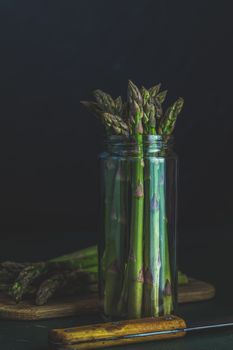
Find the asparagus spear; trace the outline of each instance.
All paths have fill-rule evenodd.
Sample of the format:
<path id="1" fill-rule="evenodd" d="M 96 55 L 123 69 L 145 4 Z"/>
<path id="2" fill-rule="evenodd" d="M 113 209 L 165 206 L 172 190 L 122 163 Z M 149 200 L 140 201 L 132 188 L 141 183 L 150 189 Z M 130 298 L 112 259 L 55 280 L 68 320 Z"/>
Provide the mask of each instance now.
<path id="1" fill-rule="evenodd" d="M 114 113 L 115 109 L 115 103 L 112 97 L 108 94 L 104 92 L 99 89 L 98 89 L 94 91 L 93 94 L 98 104 L 102 110 L 107 112 L 110 113 Z"/>
<path id="2" fill-rule="evenodd" d="M 144 108 L 143 127 L 145 131 L 144 134 L 156 135 L 156 119 L 155 117 L 156 113 L 156 109 L 154 104 L 150 102 L 147 102 Z"/>
<path id="3" fill-rule="evenodd" d="M 150 92 L 146 88 L 142 86 L 141 88 L 141 92 L 143 108 L 143 116 L 142 120 L 143 124 L 143 128 L 144 134 L 149 134 L 149 127 L 148 123 L 149 121 L 150 105 L 149 101 L 150 97 Z"/>
<path id="4" fill-rule="evenodd" d="M 82 265 L 77 267 L 79 268 L 84 268 L 83 264 L 81 263 L 85 262 L 85 266 L 96 266 L 97 264 L 97 247 L 98 246 L 94 245 L 77 251 L 50 259 L 49 262 L 69 262 L 74 261 L 75 266 L 79 261 Z"/>
<path id="5" fill-rule="evenodd" d="M 29 263 L 21 263 L 10 261 L 6 261 L 1 263 L 0 264 L 0 281 L 6 283 L 12 282 L 15 279 L 22 269 L 29 265 Z"/>
<path id="6" fill-rule="evenodd" d="M 87 292 L 90 291 L 88 287 L 91 283 L 95 282 L 97 278 L 96 274 L 86 272 L 78 270 L 71 271 L 65 271 L 56 273 L 44 280 L 37 291 L 36 296 L 36 305 L 44 305 L 57 291 L 65 288 L 69 289 L 72 285 L 79 286 L 80 290 Z"/>
<path id="7" fill-rule="evenodd" d="M 145 278 L 144 289 L 144 316 L 159 316 L 159 294 L 160 272 L 161 265 L 160 256 L 159 240 L 160 228 L 159 192 L 159 158 L 151 159 L 149 158 L 145 163 L 147 167 L 147 171 L 149 175 L 148 180 L 145 177 L 145 184 L 147 195 L 146 201 L 150 204 L 145 213 L 145 225 L 144 233 L 145 237 L 144 250 Z"/>
<path id="8" fill-rule="evenodd" d="M 141 316 L 142 308 L 143 278 L 143 205 L 144 201 L 143 176 L 143 170 L 144 162 L 143 158 L 142 141 L 143 127 L 142 123 L 143 115 L 143 111 L 142 107 L 143 103 L 143 99 L 141 94 L 137 87 L 129 80 L 128 89 L 129 123 L 132 127 L 131 131 L 134 139 L 137 156 L 133 161 L 132 168 L 131 189 L 132 187 L 131 216 L 129 246 L 129 254 L 125 269 L 123 284 L 120 299 L 118 305 L 118 310 L 119 314 L 127 310 L 127 316 L 139 318 Z"/>
<path id="9" fill-rule="evenodd" d="M 104 123 L 109 129 L 110 130 L 112 130 L 116 133 L 114 134 L 128 136 L 129 134 L 129 129 L 127 124 L 123 121 L 121 117 L 105 112 L 102 114 L 102 118 Z"/>
<path id="10" fill-rule="evenodd" d="M 120 96 L 116 98 L 115 101 L 115 106 L 114 110 L 115 114 L 121 117 L 122 117 L 123 113 L 123 106 L 124 108 L 121 96 Z"/>
<path id="11" fill-rule="evenodd" d="M 156 96 L 159 92 L 161 85 L 160 83 L 154 86 L 149 89 L 150 96 L 153 98 L 156 97 Z"/>
<path id="12" fill-rule="evenodd" d="M 130 194 L 129 187 L 130 171 L 128 159 L 122 160 L 120 160 L 122 172 L 121 180 L 120 195 L 120 215 L 121 219 L 120 224 L 119 241 L 117 254 L 120 258 L 121 265 L 120 266 L 121 275 L 118 282 L 119 283 L 118 290 L 118 294 L 117 303 L 120 297 L 122 288 L 124 281 L 124 275 L 127 259 L 129 255 L 129 235 L 130 213 L 129 202 Z M 117 315 L 120 316 L 123 314 L 118 310 L 118 304 L 117 306 Z M 126 293 L 128 294 L 128 289 Z M 126 311 L 124 309 L 123 313 Z"/>
<path id="13" fill-rule="evenodd" d="M 161 104 L 165 101 L 167 93 L 167 90 L 165 90 L 157 94 L 155 100 L 156 98 L 156 102 L 157 101 Z"/>
<path id="14" fill-rule="evenodd" d="M 150 188 L 150 216 L 151 214 L 150 223 L 150 251 L 149 255 L 150 259 L 150 268 L 152 279 L 151 304 L 151 312 L 150 316 L 159 316 L 159 295 L 160 273 L 161 264 L 160 257 L 159 237 L 160 231 L 160 218 L 161 214 L 159 206 L 160 199 L 159 192 L 159 159 L 155 159 L 150 161 L 150 171 L 151 175 Z"/>
<path id="15" fill-rule="evenodd" d="M 161 281 L 160 285 L 161 293 L 162 304 L 162 308 L 161 312 L 165 315 L 171 314 L 173 310 L 172 287 L 171 285 L 173 281 L 171 279 L 170 259 L 169 254 L 168 228 L 166 212 L 166 190 L 165 186 L 166 172 L 166 167 L 165 160 L 161 158 L 159 164 L 159 193 L 160 199 L 159 203 L 160 219 L 160 237 L 159 241 L 161 258 L 161 270 L 160 277 Z"/>
<path id="16" fill-rule="evenodd" d="M 145 165 L 144 172 L 144 194 L 145 198 L 144 211 L 144 229 L 143 227 L 144 235 L 144 250 L 143 254 L 144 262 L 144 274 L 143 297 L 143 317 L 150 316 L 151 306 L 151 296 L 152 276 L 150 266 L 150 182 L 151 178 L 150 169 L 150 159 L 145 155 L 144 161 Z"/>
<path id="17" fill-rule="evenodd" d="M 19 302 L 22 298 L 23 295 L 34 280 L 45 273 L 46 269 L 46 263 L 40 263 L 29 266 L 28 266 L 21 271 L 18 277 L 12 286 L 9 291 L 9 294 L 14 298 L 16 302 Z"/>
<path id="18" fill-rule="evenodd" d="M 137 157 L 133 162 L 132 167 L 133 167 L 132 174 L 132 193 L 131 216 L 130 239 L 130 249 L 128 263 L 128 276 L 129 280 L 128 291 L 128 317 L 137 318 L 141 317 L 142 307 L 143 279 L 143 220 L 144 190 L 143 186 L 144 182 L 143 177 L 143 159 L 142 136 L 143 132 L 142 121 L 143 114 L 142 109 L 142 99 L 139 89 L 129 80 L 128 89 L 128 99 L 132 118 L 134 125 L 134 134 L 135 146 L 138 152 Z"/>
<path id="19" fill-rule="evenodd" d="M 151 315 L 152 307 L 152 299 L 153 277 L 153 273 L 151 263 L 151 225 L 153 225 L 154 221 L 152 217 L 153 215 L 153 210 L 151 213 L 151 187 L 153 176 L 151 172 L 150 159 L 150 153 L 149 153 L 147 157 L 147 151 L 150 152 L 150 144 L 149 140 L 145 154 L 144 161 L 145 165 L 144 170 L 144 187 L 145 191 L 144 220 L 144 278 L 143 301 L 143 314 L 145 317 Z M 149 102 L 144 106 L 144 110 L 145 110 L 148 116 L 147 126 L 148 134 L 153 135 L 156 133 L 156 112 L 154 104 Z M 150 92 L 150 99 L 158 93 L 161 84 L 159 84 L 149 90 Z"/>
<path id="20" fill-rule="evenodd" d="M 115 208 L 117 208 L 117 212 L 115 209 L 115 219 L 119 217 L 118 223 L 116 226 L 118 232 L 114 232 L 115 242 L 114 247 L 115 251 L 109 255 L 118 256 L 118 274 L 115 273 L 114 283 L 111 283 L 111 287 L 113 292 L 109 294 L 113 297 L 112 303 L 111 307 L 112 311 L 109 315 L 118 316 L 123 316 L 126 312 L 126 307 L 128 292 L 128 282 L 126 277 L 127 275 L 125 263 L 126 259 L 128 255 L 128 223 L 129 219 L 128 198 L 128 191 L 129 171 L 127 158 L 126 160 L 120 159 L 118 162 L 118 176 L 116 176 L 115 191 L 120 184 L 118 192 L 118 196 L 114 196 L 113 201 L 113 205 L 115 202 Z M 111 281 L 105 281 L 107 284 Z M 108 298 L 106 292 L 106 300 Z"/>
<path id="21" fill-rule="evenodd" d="M 165 140 L 167 140 L 173 132 L 177 118 L 183 107 L 184 102 L 183 98 L 179 98 L 178 100 L 174 102 L 172 106 L 168 108 L 163 117 L 161 120 L 159 127 L 159 134 L 163 136 Z"/>
<path id="22" fill-rule="evenodd" d="M 161 102 L 156 99 L 154 103 L 155 113 L 156 117 L 156 121 L 157 121 L 156 125 L 158 128 L 158 125 L 157 125 L 159 121 L 162 117 L 163 112 L 162 107 L 162 106 Z"/>
<path id="23" fill-rule="evenodd" d="M 180 271 L 178 271 L 178 285 L 185 285 L 189 283 L 189 279 L 188 279 L 187 275 Z"/>
<path id="24" fill-rule="evenodd" d="M 111 108 L 107 108 L 107 110 L 101 110 L 102 106 L 98 105 L 99 104 L 95 102 L 81 101 L 82 104 L 92 112 L 100 118 L 105 127 L 108 134 L 112 134 L 128 136 L 129 134 L 129 129 L 128 125 L 124 122 L 123 118 L 116 113 L 115 111 L 119 111 L 119 102 L 117 102 L 118 106 L 115 106 L 113 111 L 113 107 Z M 111 110 L 111 112 L 108 111 Z"/>
<path id="25" fill-rule="evenodd" d="M 102 209 L 103 225 L 101 229 L 102 236 L 100 237 L 100 241 L 104 243 L 99 248 L 99 260 L 100 268 L 99 270 L 100 278 L 103 283 L 100 283 L 100 294 L 104 296 L 104 292 L 106 276 L 105 277 L 107 264 L 106 255 L 106 251 L 109 245 L 108 234 L 110 232 L 111 220 L 111 205 L 112 201 L 113 193 L 114 178 L 116 173 L 116 166 L 112 159 L 106 159 L 104 154 L 104 159 L 101 163 L 103 177 L 101 179 L 102 183 L 101 188 L 102 186 L 102 202 L 103 206 Z"/>
<path id="26" fill-rule="evenodd" d="M 151 211 L 151 188 L 152 178 L 150 163 L 150 153 L 147 156 L 147 152 L 150 152 L 150 145 L 150 141 L 149 141 L 144 154 L 144 161 L 145 165 L 144 170 L 144 194 L 145 198 L 144 211 L 144 252 L 143 256 L 144 260 L 144 271 L 143 306 L 143 313 L 144 317 L 151 315 L 152 299 L 153 273 L 150 262 L 151 256 L 151 231 L 150 226 L 153 225 L 153 221 Z M 148 135 L 152 135 L 156 134 L 156 111 L 154 103 L 155 96 L 156 96 L 160 88 L 160 84 L 159 84 L 149 89 L 147 99 L 143 106 L 144 114 L 148 117 L 144 119 L 144 129 Z"/>
<path id="27" fill-rule="evenodd" d="M 105 271 L 104 310 L 106 315 L 112 316 L 116 316 L 117 312 L 117 302 L 119 298 L 122 276 L 123 260 L 124 242 L 126 222 L 126 214 L 124 208 L 124 190 L 125 174 L 123 170 L 123 165 L 120 159 L 114 163 L 117 165 L 117 171 L 114 178 L 113 188 L 113 194 L 111 202 L 109 205 L 111 209 L 109 221 L 110 225 L 108 231 L 105 232 L 106 238 L 106 242 L 105 257 L 106 261 L 105 266 Z"/>

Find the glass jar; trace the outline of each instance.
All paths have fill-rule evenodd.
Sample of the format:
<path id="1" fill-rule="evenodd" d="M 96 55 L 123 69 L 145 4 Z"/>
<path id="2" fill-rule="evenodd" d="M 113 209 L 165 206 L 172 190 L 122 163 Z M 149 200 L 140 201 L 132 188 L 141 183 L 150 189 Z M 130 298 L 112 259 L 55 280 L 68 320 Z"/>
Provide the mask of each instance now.
<path id="1" fill-rule="evenodd" d="M 172 143 L 164 141 L 161 136 L 155 135 L 144 136 L 141 144 L 136 143 L 134 139 L 124 138 L 120 136 L 110 136 L 107 142 L 107 151 L 101 154 L 100 161 L 101 165 L 102 199 L 102 216 L 101 235 L 99 243 L 99 282 L 102 311 L 108 319 L 151 317 L 156 316 L 168 315 L 174 312 L 177 296 L 176 240 L 177 178 L 177 158 L 172 149 Z"/>

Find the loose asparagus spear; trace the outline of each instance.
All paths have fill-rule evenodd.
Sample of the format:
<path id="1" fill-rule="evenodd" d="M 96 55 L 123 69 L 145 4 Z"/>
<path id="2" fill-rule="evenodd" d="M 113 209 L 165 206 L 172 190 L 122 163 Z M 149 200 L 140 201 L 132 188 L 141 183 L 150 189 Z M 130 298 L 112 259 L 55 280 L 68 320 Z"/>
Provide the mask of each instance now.
<path id="1" fill-rule="evenodd" d="M 68 271 L 60 272 L 56 273 L 44 280 L 37 291 L 36 296 L 36 305 L 44 305 L 57 291 L 65 288 L 69 289 L 71 286 L 75 285 L 76 287 L 79 286 L 80 290 L 87 292 L 89 291 L 89 285 L 94 282 L 96 282 L 97 277 L 97 273 L 90 273 L 78 270 Z"/>
<path id="2" fill-rule="evenodd" d="M 98 246 L 94 245 L 77 251 L 75 251 L 72 253 L 67 254 L 50 259 L 49 262 L 57 262 L 76 261 L 86 261 L 87 263 L 88 259 L 90 259 L 89 261 L 93 262 L 97 262 L 97 247 Z M 93 266 L 98 264 L 91 264 L 86 263 L 86 266 Z M 82 267 L 84 266 L 80 267 L 78 268 L 84 268 Z"/>
<path id="3" fill-rule="evenodd" d="M 180 271 L 178 271 L 178 285 L 185 285 L 189 283 L 189 279 L 188 279 L 187 275 Z"/>
<path id="4" fill-rule="evenodd" d="M 23 294 L 27 291 L 28 287 L 32 284 L 32 282 L 40 276 L 44 274 L 46 270 L 46 263 L 40 263 L 25 267 L 20 273 L 18 277 L 11 288 L 10 287 L 9 294 L 16 300 L 14 301 L 19 302 L 22 298 Z"/>
<path id="5" fill-rule="evenodd" d="M 19 263 L 10 261 L 6 261 L 1 263 L 0 264 L 0 281 L 8 283 L 13 281 L 15 279 L 22 269 L 29 265 L 29 263 Z"/>

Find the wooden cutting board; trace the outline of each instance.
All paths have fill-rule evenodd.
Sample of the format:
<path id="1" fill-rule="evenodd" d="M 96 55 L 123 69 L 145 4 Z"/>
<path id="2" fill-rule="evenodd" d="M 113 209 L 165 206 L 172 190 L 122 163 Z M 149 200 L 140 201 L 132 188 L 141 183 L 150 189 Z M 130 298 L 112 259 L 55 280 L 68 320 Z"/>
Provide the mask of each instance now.
<path id="1" fill-rule="evenodd" d="M 85 296 L 72 296 L 53 299 L 44 306 L 37 306 L 33 304 L 33 301 L 23 301 L 17 304 L 9 297 L 2 294 L 0 294 L 0 318 L 16 320 L 33 320 L 55 318 L 69 316 L 74 316 L 92 314 L 97 313 L 99 308 L 98 295 L 95 293 Z M 196 302 L 210 299 L 214 297 L 215 293 L 215 288 L 211 284 L 193 279 L 191 279 L 187 285 L 179 286 L 178 295 L 178 299 L 179 303 Z"/>

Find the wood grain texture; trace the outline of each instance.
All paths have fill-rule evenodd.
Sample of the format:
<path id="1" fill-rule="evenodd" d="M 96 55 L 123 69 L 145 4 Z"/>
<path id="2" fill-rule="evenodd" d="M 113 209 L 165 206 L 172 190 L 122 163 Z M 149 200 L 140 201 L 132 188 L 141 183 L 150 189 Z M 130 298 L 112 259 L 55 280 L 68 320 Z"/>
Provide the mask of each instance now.
<path id="1" fill-rule="evenodd" d="M 86 326 L 82 326 L 63 329 L 54 329 L 50 331 L 49 336 L 50 349 L 66 349 L 68 344 L 68 349 L 75 349 L 80 350 L 89 349 L 93 349 L 111 346 L 124 345 L 135 343 L 159 340 L 173 338 L 181 337 L 185 335 L 185 332 L 181 332 L 166 334 L 168 333 L 139 337 L 122 338 L 125 336 L 143 333 L 147 333 L 165 331 L 178 329 L 182 329 L 186 327 L 185 321 L 177 316 L 169 316 L 167 317 L 162 317 L 146 318 L 114 322 L 95 324 Z"/>
<path id="2" fill-rule="evenodd" d="M 99 308 L 98 297 L 99 296 L 95 293 L 85 296 L 70 296 L 52 300 L 47 304 L 43 306 L 37 306 L 33 304 L 33 301 L 27 300 L 17 304 L 10 298 L 0 293 L 0 318 L 16 320 L 33 320 L 55 318 L 68 316 L 92 314 L 97 313 Z M 215 293 L 215 288 L 210 284 L 198 280 L 190 279 L 190 282 L 186 285 L 180 286 L 178 292 L 178 299 L 179 303 L 196 302 L 210 299 L 214 297 Z"/>

